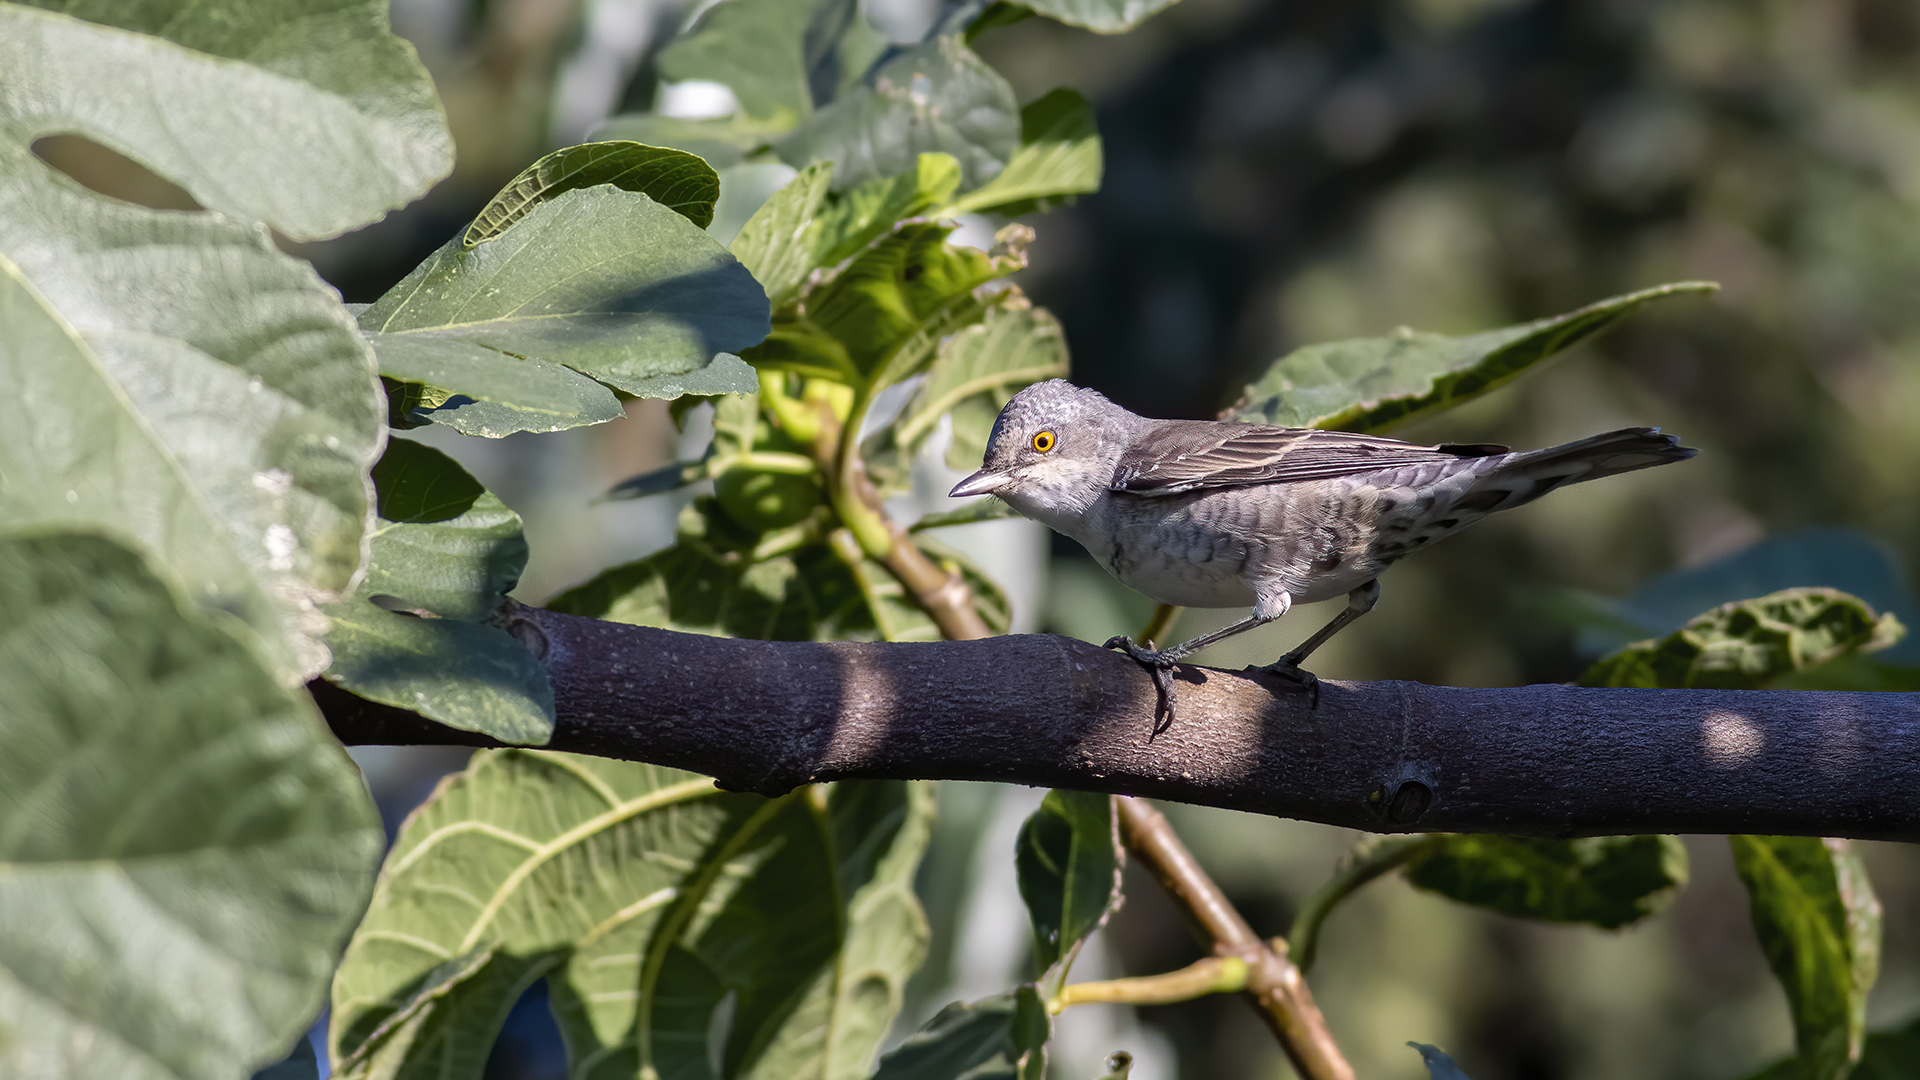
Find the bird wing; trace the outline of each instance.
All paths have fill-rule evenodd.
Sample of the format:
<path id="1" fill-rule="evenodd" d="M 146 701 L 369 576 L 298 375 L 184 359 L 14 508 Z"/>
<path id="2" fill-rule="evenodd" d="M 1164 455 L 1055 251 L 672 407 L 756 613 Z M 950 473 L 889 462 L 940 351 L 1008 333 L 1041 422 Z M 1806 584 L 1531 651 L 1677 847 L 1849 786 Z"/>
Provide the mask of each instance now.
<path id="1" fill-rule="evenodd" d="M 1426 446 L 1355 433 L 1206 421 L 1166 421 L 1148 430 L 1123 454 L 1109 488 L 1144 495 L 1169 495 L 1192 490 L 1325 479 L 1429 462 L 1504 453 L 1508 448 L 1487 444 Z"/>

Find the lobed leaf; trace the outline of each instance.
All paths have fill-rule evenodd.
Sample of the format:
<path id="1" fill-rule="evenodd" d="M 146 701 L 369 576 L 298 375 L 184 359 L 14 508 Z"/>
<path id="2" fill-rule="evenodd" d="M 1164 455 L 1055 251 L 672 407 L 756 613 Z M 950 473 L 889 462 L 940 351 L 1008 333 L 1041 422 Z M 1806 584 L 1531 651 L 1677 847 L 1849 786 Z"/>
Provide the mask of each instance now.
<path id="1" fill-rule="evenodd" d="M 0 540 L 0 777 L 0 1028 L 0 1075 L 167 1080 L 184 1076 L 240 1076 L 283 1057 L 312 1019 L 344 938 L 365 905 L 384 835 L 355 767 L 328 733 L 307 695 L 283 688 L 256 652 L 185 600 L 128 547 L 86 532 L 37 531 Z"/>
<path id="2" fill-rule="evenodd" d="M 202 206 L 247 220 L 261 220 L 294 239 L 318 239 L 372 222 L 421 195 L 453 167 L 453 143 L 431 81 L 411 46 L 390 32 L 385 0 L 277 0 L 191 4 L 105 4 L 0 5 L 0 67 L 16 92 L 0 95 L 0 139 L 15 170 L 45 168 L 27 156 L 27 145 L 43 135 L 77 132 L 120 152 L 187 189 Z"/>
<path id="3" fill-rule="evenodd" d="M 1422 846 L 1404 867 L 1407 879 L 1417 887 L 1517 917 L 1559 922 L 1582 922 L 1613 930 L 1664 909 L 1688 879 L 1687 851 L 1676 836 L 1652 835 L 1580 838 L 1565 840 L 1469 834 L 1445 834 Z"/>
<path id="4" fill-rule="evenodd" d="M 1001 171 L 1019 146 L 1019 110 L 1010 84 L 955 37 L 943 38 L 903 50 L 876 68 L 864 85 L 852 89 L 772 145 L 781 158 L 797 168 L 820 159 L 834 162 L 834 187 L 844 189 L 913 171 L 920 153 L 945 152 L 961 164 L 963 190 L 979 187 Z"/>
<path id="5" fill-rule="evenodd" d="M 1462 337 L 1406 330 L 1384 337 L 1317 344 L 1300 348 L 1279 360 L 1224 413 L 1222 419 L 1278 425 L 1376 432 L 1462 403 L 1505 384 L 1523 372 L 1601 330 L 1628 312 L 1660 298 L 1714 291 L 1719 286 L 1708 282 L 1679 282 L 1612 297 L 1562 315 Z"/>
<path id="6" fill-rule="evenodd" d="M 462 245 L 467 249 L 494 239 L 538 205 L 564 192 L 605 184 L 650 197 L 654 202 L 680 213 L 702 230 L 712 222 L 720 190 L 719 178 L 713 167 L 696 155 L 678 150 L 625 141 L 600 141 L 562 148 L 547 154 L 522 171 L 488 202 L 462 236 Z"/>
<path id="7" fill-rule="evenodd" d="M 544 669 L 528 650 L 504 630 L 482 622 L 498 610 L 523 570 L 528 552 L 519 518 L 444 453 L 396 437 L 372 472 L 379 493 L 378 514 L 364 580 L 352 596 L 324 607 L 331 623 L 326 639 L 334 658 L 322 677 L 364 698 L 404 708 L 453 727 L 486 733 L 506 743 L 539 744 L 549 739 L 555 715 L 552 689 Z M 424 611 L 435 617 L 422 617 L 403 609 Z"/>
<path id="8" fill-rule="evenodd" d="M 1112 795 L 1055 789 L 1023 825 L 1016 844 L 1016 871 L 1019 890 L 1031 921 L 1035 965 L 1040 971 L 1040 992 L 1051 997 L 1065 982 L 1070 966 L 1087 939 L 1104 924 L 1120 902 L 1125 857 Z"/>
<path id="9" fill-rule="evenodd" d="M 483 752 L 408 819 L 382 872 L 372 905 L 336 977 L 331 1037 L 341 1076 L 478 1077 L 507 1008 L 534 979 L 546 978 L 576 1076 L 697 1075 L 836 1077 L 858 1075 L 870 1061 L 925 940 L 909 884 L 926 839 L 931 802 L 924 788 L 896 782 L 853 783 L 771 799 L 719 791 L 707 779 L 647 765 L 527 751 Z"/>
<path id="10" fill-rule="evenodd" d="M 370 493 L 365 473 L 381 446 L 383 413 L 371 357 L 331 290 L 305 265 L 278 252 L 263 230 L 216 215 L 156 211 L 99 198 L 51 175 L 31 154 L 0 139 L 0 382 L 0 519 L 17 526 L 44 524 L 104 529 L 130 539 L 198 604 L 236 617 L 258 635 L 284 682 L 302 682 L 325 664 L 312 605 L 346 588 L 358 564 Z M 0 22 L 57 17 L 0 8 Z M 0 53 L 19 43 L 0 31 Z"/>
<path id="11" fill-rule="evenodd" d="M 410 338 L 414 348 L 440 348 L 437 360 L 457 371 L 474 346 L 562 365 L 636 396 L 677 396 L 696 373 L 765 337 L 768 326 L 765 294 L 744 267 L 689 220 L 642 195 L 602 186 L 562 192 L 536 205 L 500 237 L 469 250 L 452 240 L 359 316 L 361 328 L 379 345 L 388 334 Z M 467 392 L 457 377 L 441 387 L 456 394 Z M 722 382 L 738 389 L 740 369 L 728 365 L 735 377 Z"/>
<path id="12" fill-rule="evenodd" d="M 1772 969 L 1785 990 L 1793 1016 L 1800 1075 L 1810 1080 L 1843 1080 L 1863 1054 L 1866 1000 L 1878 973 L 1882 911 L 1858 856 L 1844 840 L 1797 837 L 1734 836 L 1729 836 L 1737 872 L 1748 889 L 1754 926 Z"/>
<path id="13" fill-rule="evenodd" d="M 1060 87 L 1021 109 L 1021 144 L 995 178 L 946 207 L 941 215 L 986 211 L 1016 216 L 1039 207 L 1040 201 L 1098 191 L 1103 176 L 1103 150 L 1091 105 L 1075 90 Z"/>
<path id="14" fill-rule="evenodd" d="M 1842 656 L 1884 648 L 1903 636 L 1906 629 L 1890 614 L 1878 615 L 1863 601 L 1831 588 L 1800 588 L 1780 591 L 1760 598 L 1725 604 L 1695 618 L 1665 638 L 1635 643 L 1595 662 L 1579 679 L 1582 686 L 1753 689 L 1779 677 L 1816 668 Z"/>

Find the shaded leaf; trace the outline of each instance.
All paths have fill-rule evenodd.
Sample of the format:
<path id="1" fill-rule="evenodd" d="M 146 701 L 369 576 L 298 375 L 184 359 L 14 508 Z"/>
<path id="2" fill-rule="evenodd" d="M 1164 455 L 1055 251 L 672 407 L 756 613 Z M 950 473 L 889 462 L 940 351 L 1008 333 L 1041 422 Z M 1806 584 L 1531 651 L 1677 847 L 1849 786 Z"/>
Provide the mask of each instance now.
<path id="1" fill-rule="evenodd" d="M 1039 991 L 1049 997 L 1058 992 L 1079 949 L 1120 903 L 1124 857 L 1112 795 L 1055 789 L 1049 792 L 1021 828 L 1016 845 L 1016 870 L 1019 890 L 1031 922 L 1035 965 L 1041 973 Z"/>
<path id="2" fill-rule="evenodd" d="M 1459 337 L 1406 330 L 1387 336 L 1304 346 L 1282 358 L 1244 391 L 1241 400 L 1223 414 L 1223 419 L 1286 426 L 1378 431 L 1448 408 L 1499 387 L 1535 365 L 1594 334 L 1641 305 L 1666 297 L 1710 292 L 1718 286 L 1708 282 L 1685 282 L 1663 285 L 1603 300 L 1569 313 L 1501 329 Z"/>
<path id="3" fill-rule="evenodd" d="M 913 171 L 920 153 L 944 151 L 960 163 L 963 190 L 980 186 L 1002 170 L 1019 145 L 1020 130 L 1018 107 L 1010 84 L 955 37 L 946 37 L 904 50 L 879 66 L 864 85 L 854 88 L 772 145 L 781 158 L 798 168 L 818 159 L 833 161 L 836 190 Z"/>
<path id="4" fill-rule="evenodd" d="M 1021 110 L 1021 143 L 1004 168 L 992 180 L 945 208 L 944 215 L 988 210 L 1014 216 L 1040 207 L 1038 201 L 1098 191 L 1103 173 L 1103 151 L 1092 108 L 1079 92 L 1059 87 Z"/>
<path id="5" fill-rule="evenodd" d="M 380 448 L 384 405 L 370 355 L 332 291 L 307 265 L 277 252 L 264 230 L 216 215 L 156 211 L 95 196 L 54 177 L 36 158 L 0 139 L 0 332 L 0 519 L 15 527 L 40 523 L 95 527 L 127 537 L 202 606 L 235 616 L 257 633 L 286 683 L 303 681 L 325 664 L 312 604 L 346 588 L 359 561 L 370 491 L 364 475 Z M 4 20 L 61 18 L 0 8 Z M 0 30 L 0 52 L 18 41 Z"/>
<path id="6" fill-rule="evenodd" d="M 885 40 L 865 21 L 855 0 L 722 0 L 705 10 L 688 30 L 661 52 L 658 62 L 662 76 L 669 80 L 710 80 L 729 86 L 749 118 L 793 124 L 858 80 L 885 48 Z"/>
<path id="7" fill-rule="evenodd" d="M 319 239 L 368 223 L 418 197 L 452 169 L 453 145 L 431 81 L 411 47 L 389 31 L 386 0 L 278 0 L 253 3 L 60 5 L 86 12 L 82 17 L 15 4 L 0 5 L 0 66 L 12 87 L 32 90 L 0 97 L 0 144 L 13 144 L 5 155 L 38 172 L 26 146 L 42 135 L 77 132 L 120 151 L 189 191 L 201 205 L 244 219 L 259 220 L 296 239 Z"/>
<path id="8" fill-rule="evenodd" d="M 872 1080 L 1040 1080 L 1045 1076 L 1046 1043 L 1051 1034 L 1051 1018 L 1032 984 L 969 1004 L 949 1004 L 881 1060 Z"/>
<path id="9" fill-rule="evenodd" d="M 489 201 L 461 237 L 466 249 L 496 238 L 536 206 L 564 192 L 603 184 L 645 195 L 657 203 L 679 213 L 703 230 L 711 223 L 720 188 L 718 173 L 700 157 L 683 151 L 626 141 L 599 141 L 567 147 L 549 153 L 527 167 Z"/>
<path id="10" fill-rule="evenodd" d="M 670 396 L 684 391 L 685 378 L 715 362 L 719 354 L 735 352 L 759 341 L 767 331 L 766 298 L 752 276 L 713 240 L 684 217 L 641 195 L 604 186 L 566 191 L 536 205 L 500 237 L 469 250 L 452 240 L 360 315 L 360 326 L 370 335 L 410 336 L 419 348 L 454 343 L 438 360 L 456 370 L 473 345 L 563 365 L 638 396 Z M 463 394 L 459 379 L 449 379 L 441 388 Z"/>
<path id="11" fill-rule="evenodd" d="M 718 791 L 708 779 L 646 765 L 532 751 L 483 752 L 409 819 L 389 856 L 371 907 L 336 977 L 331 1039 L 345 1076 L 478 1077 L 507 1008 L 534 979 L 546 978 L 577 1076 L 692 1075 L 840 1076 L 827 1063 L 870 1060 L 874 1047 L 858 1043 L 886 1027 L 906 973 L 924 947 L 924 928 L 891 912 L 913 901 L 908 886 L 927 836 L 926 792 L 896 782 L 854 783 L 772 799 Z M 855 946 L 868 929 L 906 936 Z M 852 928 L 852 911 L 873 916 L 872 927 Z"/>
<path id="12" fill-rule="evenodd" d="M 1882 912 L 1860 860 L 1846 841 L 1805 837 L 1770 837 L 1730 835 L 1736 870 L 1748 888 L 1754 926 L 1772 969 L 1785 990 L 1793 1016 L 1800 1073 L 1808 1080 L 1840 1080 L 1848 1075 L 1863 1050 L 1866 1000 L 1878 973 Z"/>
<path id="13" fill-rule="evenodd" d="M 1612 930 L 1664 909 L 1688 879 L 1687 852 L 1677 837 L 1658 835 L 1595 837 L 1562 840 L 1487 835 L 1447 834 L 1422 847 L 1405 866 L 1406 878 L 1415 886 L 1513 916 L 1559 922 L 1584 922 Z"/>
<path id="14" fill-rule="evenodd" d="M 322 677 L 364 698 L 404 708 L 453 727 L 483 732 L 506 742 L 539 744 L 550 737 L 554 716 L 553 692 L 543 667 L 523 645 L 502 629 L 480 623 L 497 611 L 524 568 L 527 552 L 520 519 L 444 453 L 396 437 L 372 472 L 379 491 L 378 515 L 365 577 L 352 597 L 324 606 L 331 623 L 326 639 L 334 657 Z M 441 617 L 420 617 L 397 609 L 421 609 Z"/>
<path id="15" fill-rule="evenodd" d="M 407 403 L 403 416 L 415 421 L 437 423 L 472 436 L 499 437 L 523 431 L 544 432 L 607 422 L 625 415 L 619 400 L 612 390 L 568 367 L 457 340 L 421 338 L 402 334 L 370 334 L 382 376 L 411 387 L 419 397 Z M 443 388 L 457 384 L 458 393 Z"/>
<path id="16" fill-rule="evenodd" d="M 1665 638 L 1637 643 L 1599 660 L 1580 677 L 1581 686 L 1755 689 L 1782 675 L 1810 669 L 1847 654 L 1884 648 L 1906 632 L 1891 614 L 1877 616 L 1865 602 L 1830 588 L 1799 588 L 1722 606 L 1699 616 Z"/>
<path id="17" fill-rule="evenodd" d="M 0 540 L 0 772 L 0 972 L 0 1016 L 6 1017 L 0 1075 L 169 1080 L 185 1076 L 241 1076 L 282 1056 L 316 1013 L 342 942 L 366 901 L 384 834 L 354 765 L 326 730 L 307 695 L 282 688 L 257 653 L 173 592 L 135 553 L 113 541 L 78 532 L 43 532 Z"/>
<path id="18" fill-rule="evenodd" d="M 854 575 L 866 600 L 871 618 L 886 641 L 943 641 L 943 633 L 929 614 L 914 601 L 900 582 L 879 561 L 863 558 L 853 566 Z M 947 572 L 958 572 L 971 591 L 976 611 L 994 634 L 1004 634 L 1010 629 L 1012 607 L 998 585 L 956 553 L 928 537 L 915 536 L 914 540 L 928 558 Z"/>

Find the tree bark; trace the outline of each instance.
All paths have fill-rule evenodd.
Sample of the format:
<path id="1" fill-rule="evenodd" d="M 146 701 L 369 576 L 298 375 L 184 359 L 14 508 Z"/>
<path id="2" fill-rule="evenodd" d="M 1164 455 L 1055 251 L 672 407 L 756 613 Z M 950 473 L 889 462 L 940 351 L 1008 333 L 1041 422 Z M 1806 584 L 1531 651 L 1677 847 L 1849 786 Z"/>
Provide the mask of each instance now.
<path id="1" fill-rule="evenodd" d="M 681 767 L 713 776 L 730 788 L 775 794 L 805 783 L 858 777 L 987 780 L 1148 796 L 1383 832 L 1448 831 L 1560 836 L 1649 832 L 1752 833 L 1920 840 L 1920 693 L 1586 689 L 1554 685 L 1482 689 L 1322 681 L 1317 709 L 1295 683 L 1263 675 L 1183 665 L 1178 671 L 1178 711 L 1169 730 L 1152 738 L 1156 695 L 1146 671 L 1121 654 L 1050 634 L 922 644 L 766 642 L 676 633 L 515 606 L 500 621 L 543 660 L 555 689 L 558 722 L 549 748 Z M 447 728 L 315 682 L 314 696 L 344 743 L 499 745 L 483 736 Z"/>

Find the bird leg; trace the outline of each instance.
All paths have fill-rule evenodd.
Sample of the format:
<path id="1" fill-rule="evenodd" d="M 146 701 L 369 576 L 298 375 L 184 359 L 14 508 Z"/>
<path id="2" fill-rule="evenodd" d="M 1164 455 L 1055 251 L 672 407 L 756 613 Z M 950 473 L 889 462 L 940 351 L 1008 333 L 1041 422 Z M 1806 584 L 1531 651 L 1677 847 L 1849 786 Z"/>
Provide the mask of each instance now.
<path id="1" fill-rule="evenodd" d="M 1312 694 L 1312 707 L 1318 707 L 1318 678 L 1298 666 L 1306 657 L 1346 626 L 1373 609 L 1380 595 L 1380 589 L 1376 579 L 1367 582 L 1351 591 L 1348 596 L 1348 606 L 1326 625 L 1299 646 L 1265 669 L 1273 674 L 1297 683 Z"/>
<path id="2" fill-rule="evenodd" d="M 1173 723 L 1175 692 L 1172 671 L 1181 660 L 1195 652 L 1222 639 L 1272 621 L 1286 610 L 1283 604 L 1278 612 L 1263 616 L 1258 610 L 1251 616 L 1227 627 L 1165 649 L 1155 649 L 1150 642 L 1143 646 L 1128 636 L 1117 636 L 1108 640 L 1103 647 L 1122 650 L 1148 670 L 1158 692 L 1153 737 L 1163 732 Z"/>

